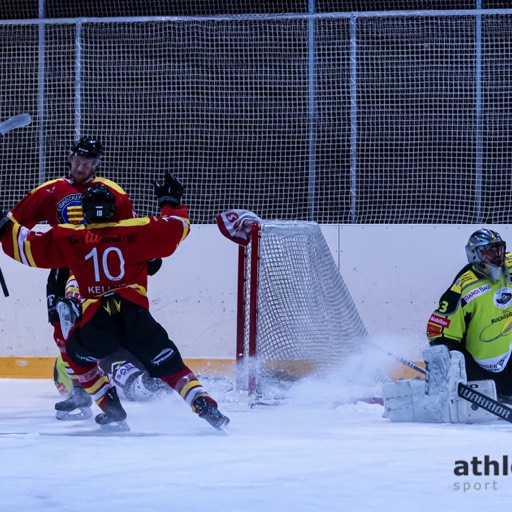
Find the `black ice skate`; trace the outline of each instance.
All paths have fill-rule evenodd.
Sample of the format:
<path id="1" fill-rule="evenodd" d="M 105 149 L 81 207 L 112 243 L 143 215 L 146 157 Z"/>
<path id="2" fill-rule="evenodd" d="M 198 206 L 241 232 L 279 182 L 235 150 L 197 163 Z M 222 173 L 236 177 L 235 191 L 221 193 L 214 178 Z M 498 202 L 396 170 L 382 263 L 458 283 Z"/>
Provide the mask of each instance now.
<path id="1" fill-rule="evenodd" d="M 101 429 L 105 431 L 116 432 L 126 432 L 130 430 L 129 426 L 125 420 L 127 415 L 121 404 L 115 387 L 112 387 L 107 391 L 106 396 L 107 404 L 105 410 L 95 417 L 95 422 L 99 424 Z"/>
<path id="2" fill-rule="evenodd" d="M 71 396 L 67 399 L 55 404 L 56 416 L 57 420 L 70 421 L 74 421 L 87 419 L 92 416 L 92 412 L 91 407 L 92 403 L 92 399 L 82 387 L 73 387 Z"/>
<path id="3" fill-rule="evenodd" d="M 200 417 L 204 419 L 211 425 L 218 430 L 227 431 L 226 428 L 230 421 L 228 417 L 223 415 L 217 408 L 217 403 L 211 398 L 209 396 L 201 395 L 196 398 L 193 402 L 193 409 Z"/>

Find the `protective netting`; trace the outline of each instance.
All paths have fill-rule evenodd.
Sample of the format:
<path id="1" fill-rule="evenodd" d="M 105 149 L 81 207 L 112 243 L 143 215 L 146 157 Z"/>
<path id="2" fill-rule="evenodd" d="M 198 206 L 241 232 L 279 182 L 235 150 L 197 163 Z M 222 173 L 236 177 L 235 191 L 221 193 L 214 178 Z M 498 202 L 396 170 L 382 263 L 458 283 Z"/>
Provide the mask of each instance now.
<path id="1" fill-rule="evenodd" d="M 257 364 L 257 389 L 265 396 L 264 386 L 267 382 L 292 378 L 311 372 L 335 368 L 360 349 L 367 332 L 351 296 L 335 263 L 329 248 L 318 224 L 311 222 L 274 221 L 262 223 L 259 241 L 259 258 L 255 261 L 251 259 L 251 244 L 247 249 L 245 281 L 245 355 L 250 356 L 250 314 L 252 297 L 249 292 L 251 285 L 251 266 L 258 265 L 256 332 L 255 344 Z"/>
<path id="2" fill-rule="evenodd" d="M 372 11 L 423 10 L 494 8 L 510 8 L 508 0 L 334 0 L 259 0 L 250 2 L 243 0 L 115 0 L 104 1 L 92 0 L 85 2 L 81 0 L 2 0 L 2 9 L 0 13 L 0 19 L 28 19 L 41 17 L 46 18 L 151 16 L 198 16 L 228 14 L 264 14 L 297 13 L 355 12 Z"/>
<path id="3" fill-rule="evenodd" d="M 512 152 L 509 130 L 512 11 L 482 15 L 480 11 L 460 13 L 450 10 L 430 15 L 415 13 L 340 13 L 324 15 L 240 15 L 215 18 L 187 17 L 153 20 L 133 18 L 30 21 L 17 23 L 0 22 L 1 65 L 0 90 L 0 120 L 25 111 L 32 115 L 34 124 L 4 137 L 0 171 L 1 207 L 8 208 L 42 181 L 63 175 L 67 167 L 67 150 L 79 134 L 99 137 L 107 149 L 100 173 L 120 183 L 127 190 L 140 214 L 157 213 L 150 181 L 169 169 L 183 180 L 193 223 L 211 223 L 218 212 L 233 208 L 248 209 L 267 219 L 302 219 L 325 223 L 509 223 Z"/>

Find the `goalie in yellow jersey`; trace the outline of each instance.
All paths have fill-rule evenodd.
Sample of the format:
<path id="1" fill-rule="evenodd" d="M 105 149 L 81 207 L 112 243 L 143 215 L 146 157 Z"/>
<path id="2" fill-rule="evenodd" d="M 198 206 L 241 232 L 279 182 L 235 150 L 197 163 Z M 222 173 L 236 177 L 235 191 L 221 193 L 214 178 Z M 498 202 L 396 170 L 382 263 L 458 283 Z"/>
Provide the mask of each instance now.
<path id="1" fill-rule="evenodd" d="M 462 423 L 492 420 L 490 414 L 478 408 L 474 409 L 458 395 L 458 383 L 466 384 L 491 398 L 512 404 L 512 253 L 506 253 L 506 243 L 497 232 L 483 227 L 470 236 L 465 249 L 468 262 L 457 274 L 453 282 L 440 298 L 437 308 L 430 316 L 427 326 L 427 336 L 430 346 L 423 353 L 427 369 L 427 380 L 422 382 L 412 379 L 388 385 L 384 389 L 385 416 L 396 421 L 432 421 Z"/>
<path id="2" fill-rule="evenodd" d="M 506 252 L 506 244 L 498 233 L 489 229 L 481 228 L 471 235 L 466 246 L 468 263 L 456 276 L 453 283 L 442 296 L 436 309 L 430 317 L 427 327 L 427 336 L 431 346 L 443 344 L 451 351 L 459 351 L 464 355 L 467 377 L 471 380 L 482 380 L 489 379 L 495 382 L 498 396 L 504 400 L 512 394 L 512 284 L 511 280 L 512 254 Z"/>

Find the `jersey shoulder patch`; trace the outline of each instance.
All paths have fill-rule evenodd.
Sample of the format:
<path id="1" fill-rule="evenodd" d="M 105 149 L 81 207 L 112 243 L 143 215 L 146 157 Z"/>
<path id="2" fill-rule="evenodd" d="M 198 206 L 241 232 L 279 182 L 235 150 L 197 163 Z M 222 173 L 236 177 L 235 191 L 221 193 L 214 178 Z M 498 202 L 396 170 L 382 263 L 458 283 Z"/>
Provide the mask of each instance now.
<path id="1" fill-rule="evenodd" d="M 40 185 L 36 187 L 32 190 L 32 194 L 41 190 L 47 189 L 50 191 L 52 191 L 58 183 L 58 182 L 62 180 L 62 178 L 56 178 L 58 179 L 54 179 L 47 181 Z"/>
<path id="2" fill-rule="evenodd" d="M 437 313 L 448 316 L 456 312 L 460 306 L 464 294 L 466 289 L 471 286 L 478 283 L 481 279 L 473 270 L 472 266 L 468 264 L 458 273 L 449 289 L 443 294 L 435 311 Z"/>
<path id="3" fill-rule="evenodd" d="M 505 256 L 505 267 L 510 270 L 512 270 L 512 253 L 506 253 Z"/>
<path id="4" fill-rule="evenodd" d="M 471 265 L 468 265 L 462 269 L 456 277 L 453 284 L 451 289 L 460 293 L 467 287 L 476 283 L 483 278 L 476 273 Z"/>
<path id="5" fill-rule="evenodd" d="M 92 181 L 95 183 L 99 183 L 103 184 L 119 193 L 119 194 L 126 195 L 126 193 L 122 187 L 120 186 L 115 182 L 106 178 L 97 177 Z"/>

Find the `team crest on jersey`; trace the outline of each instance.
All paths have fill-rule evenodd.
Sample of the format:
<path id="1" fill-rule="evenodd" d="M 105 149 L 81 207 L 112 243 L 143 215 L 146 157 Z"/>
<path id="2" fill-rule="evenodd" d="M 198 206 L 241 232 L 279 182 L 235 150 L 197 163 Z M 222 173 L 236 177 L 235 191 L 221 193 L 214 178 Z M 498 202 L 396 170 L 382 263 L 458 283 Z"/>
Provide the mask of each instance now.
<path id="1" fill-rule="evenodd" d="M 73 224 L 80 224 L 84 223 L 84 220 L 82 208 L 82 194 L 76 193 L 78 194 L 71 194 L 63 198 L 57 205 L 57 217 L 60 224 L 64 223 Z"/>
<path id="2" fill-rule="evenodd" d="M 508 307 L 512 304 L 512 288 L 505 287 L 498 290 L 494 295 L 494 304 L 498 307 L 504 309 Z"/>

